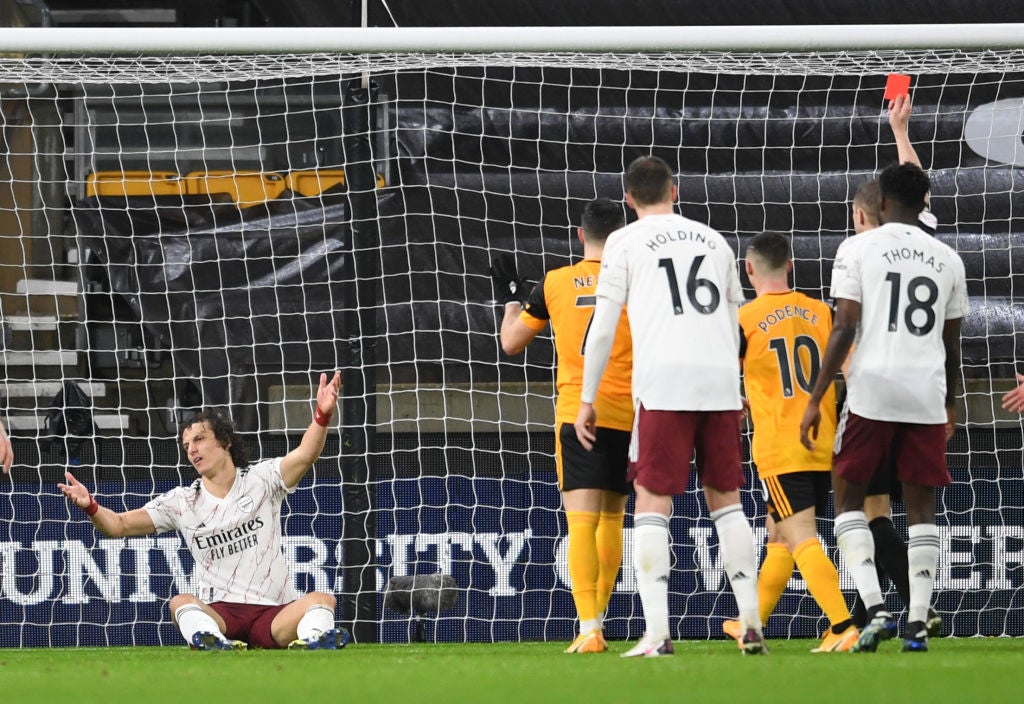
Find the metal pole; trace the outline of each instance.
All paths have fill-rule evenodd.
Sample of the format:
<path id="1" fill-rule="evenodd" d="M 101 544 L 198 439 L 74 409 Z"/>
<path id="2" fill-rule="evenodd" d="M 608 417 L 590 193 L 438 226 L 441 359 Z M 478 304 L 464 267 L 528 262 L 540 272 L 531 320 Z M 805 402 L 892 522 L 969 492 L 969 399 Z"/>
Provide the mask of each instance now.
<path id="1" fill-rule="evenodd" d="M 374 90 L 353 84 L 348 87 L 342 112 L 343 149 L 350 208 L 349 277 L 342 283 L 342 378 L 341 474 L 343 503 L 342 619 L 353 625 L 353 634 L 358 642 L 377 641 L 377 627 L 375 494 L 373 460 L 375 444 L 376 400 L 375 349 L 376 319 L 381 299 L 380 236 L 377 226 L 376 179 L 370 143 L 371 114 Z"/>

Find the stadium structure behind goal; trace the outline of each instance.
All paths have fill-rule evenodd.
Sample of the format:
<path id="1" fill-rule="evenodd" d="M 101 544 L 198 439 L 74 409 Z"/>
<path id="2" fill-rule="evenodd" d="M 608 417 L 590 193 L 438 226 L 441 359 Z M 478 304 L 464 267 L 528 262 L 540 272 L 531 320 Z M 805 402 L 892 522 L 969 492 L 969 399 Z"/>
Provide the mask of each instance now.
<path id="1" fill-rule="evenodd" d="M 257 457 L 282 454 L 309 422 L 314 377 L 336 367 L 343 372 L 341 421 L 314 471 L 287 503 L 285 547 L 299 588 L 337 593 L 340 619 L 363 641 L 407 639 L 407 616 L 384 610 L 382 592 L 390 577 L 441 572 L 455 577 L 460 592 L 454 608 L 428 625 L 427 638 L 448 641 L 569 639 L 574 625 L 553 452 L 553 348 L 544 337 L 519 360 L 503 357 L 488 265 L 496 254 L 511 253 L 528 279 L 580 256 L 574 234 L 583 206 L 598 195 L 622 200 L 622 170 L 637 156 L 654 153 L 678 174 L 680 213 L 714 225 L 739 252 L 749 237 L 766 229 L 794 234 L 796 287 L 817 297 L 827 295 L 831 258 L 850 230 L 850 202 L 856 187 L 896 157 L 881 95 L 888 72 L 911 74 L 914 111 L 909 133 L 930 176 L 939 238 L 961 252 L 967 266 L 971 311 L 964 324 L 961 425 L 948 451 L 954 484 L 941 494 L 937 605 L 952 635 L 1024 635 L 1024 464 L 1021 419 L 1002 412 L 997 401 L 1024 359 L 1024 38 L 1021 25 L 878 27 L 429 29 L 425 30 L 0 30 L 3 156 L 0 162 L 0 296 L 2 300 L 2 415 L 14 438 L 17 463 L 0 502 L 0 645 L 178 644 L 163 602 L 191 585 L 191 565 L 177 535 L 105 541 L 54 487 L 69 465 L 105 505 L 122 511 L 195 477 L 179 453 L 179 423 L 195 407 L 227 408 Z M 735 610 L 703 504 L 691 490 L 675 504 L 670 607 L 675 638 L 713 638 Z M 768 637 L 817 636 L 825 622 L 796 578 L 768 625 Z M 637 637 L 642 627 L 628 549 L 607 620 L 610 637 Z M 743 501 L 763 533 L 764 505 L 750 480 Z M 829 522 L 819 532 L 836 557 Z"/>

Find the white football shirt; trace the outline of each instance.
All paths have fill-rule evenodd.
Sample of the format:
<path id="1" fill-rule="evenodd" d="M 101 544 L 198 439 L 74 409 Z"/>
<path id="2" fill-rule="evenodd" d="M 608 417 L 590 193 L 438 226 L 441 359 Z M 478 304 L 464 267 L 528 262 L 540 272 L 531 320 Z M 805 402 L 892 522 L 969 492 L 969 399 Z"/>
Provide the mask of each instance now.
<path id="1" fill-rule="evenodd" d="M 648 410 L 680 410 L 703 411 L 740 409 L 739 341 L 738 308 L 743 299 L 735 255 L 722 235 L 705 224 L 674 214 L 648 215 L 612 234 L 606 243 L 596 295 L 626 306 L 633 342 L 633 397 Z"/>
<path id="2" fill-rule="evenodd" d="M 844 240 L 838 249 L 832 273 L 831 296 L 861 303 L 861 318 L 847 382 L 847 405 L 856 415 L 875 420 L 927 424 L 946 423 L 945 349 L 942 338 L 944 320 L 962 318 L 968 310 L 964 264 L 956 251 L 915 226 L 891 223 Z"/>
<path id="3" fill-rule="evenodd" d="M 295 490 L 286 488 L 280 473 L 280 458 L 273 458 L 240 469 L 227 496 L 221 499 L 208 492 L 199 480 L 188 486 L 176 487 L 144 505 L 158 532 L 177 530 L 181 533 L 194 559 L 194 581 L 197 597 L 207 603 L 220 601 L 264 605 L 277 605 L 291 602 L 299 598 L 281 550 L 281 507 L 284 497 Z"/>

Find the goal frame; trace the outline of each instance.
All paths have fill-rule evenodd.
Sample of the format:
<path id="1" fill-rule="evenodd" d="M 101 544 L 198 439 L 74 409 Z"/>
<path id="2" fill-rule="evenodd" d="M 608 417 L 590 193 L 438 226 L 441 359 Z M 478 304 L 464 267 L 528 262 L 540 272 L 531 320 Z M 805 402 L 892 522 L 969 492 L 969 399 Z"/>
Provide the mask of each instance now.
<path id="1" fill-rule="evenodd" d="M 422 52 L 497 54 L 617 52 L 642 54 L 664 52 L 687 54 L 748 51 L 778 54 L 793 52 L 883 52 L 922 49 L 955 53 L 961 50 L 1024 49 L 1024 23 L 961 25 L 830 25 L 679 27 L 399 28 L 82 28 L 0 28 L 0 45 L 7 51 L 67 57 L 83 54 L 162 56 L 312 53 L 376 54 Z M 355 442 L 342 441 L 346 447 L 355 447 L 356 464 L 346 465 L 342 473 L 356 485 L 368 482 L 365 455 L 376 413 L 371 399 L 355 414 L 345 414 L 345 429 L 355 433 Z M 361 534 L 346 536 L 366 546 L 366 555 L 352 555 L 358 565 L 373 561 L 373 523 L 363 525 Z M 362 100 L 372 102 L 368 95 L 355 98 L 348 106 L 352 119 L 365 119 Z M 365 198 L 372 199 L 374 173 L 366 173 L 358 190 Z M 347 392 L 360 399 L 372 381 L 364 377 L 360 386 L 346 381 Z M 365 350 L 352 349 L 352 359 L 343 366 L 354 369 L 367 360 Z M 366 307 L 351 321 L 350 329 L 371 325 Z M 360 596 L 376 599 L 365 581 L 359 588 Z M 371 292 L 351 298 L 376 300 Z M 365 626 L 367 613 L 363 611 L 356 617 Z M 352 579 L 367 579 L 369 574 L 353 574 Z M 367 515 L 372 516 L 372 501 L 367 501 Z M 362 278 L 363 284 L 372 286 L 375 280 Z M 371 602 L 359 605 L 372 609 Z"/>
<path id="2" fill-rule="evenodd" d="M 0 28 L 0 44 L 6 52 L 83 53 L 138 53 L 142 54 L 195 53 L 220 54 L 243 53 L 335 52 L 358 53 L 447 51 L 460 53 L 566 51 L 596 52 L 787 51 L 924 49 L 999 49 L 1024 47 L 1024 23 L 982 23 L 968 24 L 718 26 L 698 27 L 675 26 L 518 27 L 360 28 L 347 27 L 277 28 Z"/>

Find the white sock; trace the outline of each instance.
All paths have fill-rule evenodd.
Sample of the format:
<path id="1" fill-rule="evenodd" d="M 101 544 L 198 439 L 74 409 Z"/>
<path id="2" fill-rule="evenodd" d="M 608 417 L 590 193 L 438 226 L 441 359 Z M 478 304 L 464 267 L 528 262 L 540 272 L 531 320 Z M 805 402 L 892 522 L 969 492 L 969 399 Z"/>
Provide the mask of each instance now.
<path id="1" fill-rule="evenodd" d="M 668 586 L 670 563 L 669 518 L 659 513 L 639 513 L 634 516 L 633 547 L 633 558 L 638 590 L 644 614 L 646 627 L 645 636 L 651 639 L 660 640 L 668 639 L 670 635 L 668 609 Z"/>
<path id="2" fill-rule="evenodd" d="M 940 548 L 937 527 L 932 524 L 917 524 L 909 526 L 908 557 L 909 571 L 910 603 L 908 609 L 908 622 L 926 622 L 933 591 L 936 567 Z"/>
<path id="3" fill-rule="evenodd" d="M 594 630 L 598 630 L 602 628 L 602 619 L 599 617 L 594 619 L 581 620 L 580 625 L 580 633 L 585 634 Z"/>
<path id="4" fill-rule="evenodd" d="M 176 609 L 174 616 L 181 633 L 190 646 L 193 642 L 193 637 L 198 633 L 213 633 L 223 640 L 227 640 L 216 621 L 199 606 L 195 604 L 187 604 Z"/>
<path id="5" fill-rule="evenodd" d="M 316 605 L 309 608 L 302 617 L 297 625 L 297 637 L 302 640 L 307 640 L 318 637 L 323 633 L 335 627 L 334 612 L 333 610 L 323 605 Z"/>
<path id="6" fill-rule="evenodd" d="M 838 546 L 847 568 L 867 609 L 883 605 L 883 601 L 874 558 L 875 551 L 873 537 L 863 511 L 848 511 L 836 516 L 834 522 L 834 531 Z"/>
<path id="7" fill-rule="evenodd" d="M 757 557 L 752 530 L 740 504 L 735 504 L 711 512 L 710 517 L 714 523 L 718 537 L 724 568 L 727 575 L 737 603 L 740 623 L 745 632 L 750 627 L 760 633 L 762 629 L 758 605 L 757 576 Z"/>

